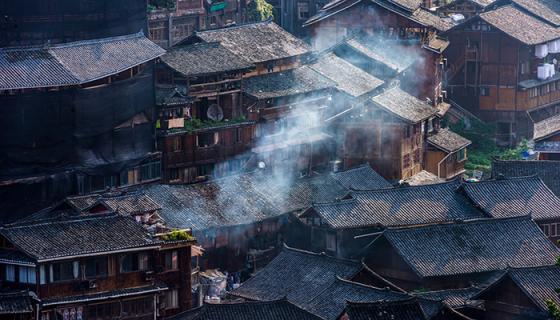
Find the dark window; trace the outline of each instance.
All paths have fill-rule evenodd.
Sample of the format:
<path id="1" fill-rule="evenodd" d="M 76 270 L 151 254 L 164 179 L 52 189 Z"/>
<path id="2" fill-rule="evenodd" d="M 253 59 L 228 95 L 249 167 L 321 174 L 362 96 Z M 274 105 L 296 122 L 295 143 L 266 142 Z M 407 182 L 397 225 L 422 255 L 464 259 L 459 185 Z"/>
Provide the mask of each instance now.
<path id="1" fill-rule="evenodd" d="M 55 263 L 51 265 L 52 275 L 52 282 L 71 280 L 75 278 L 74 275 L 74 263 L 70 261 L 71 262 L 65 262 Z"/>
<path id="2" fill-rule="evenodd" d="M 488 87 L 480 87 L 480 96 L 488 96 L 490 95 L 490 91 Z"/>
<path id="3" fill-rule="evenodd" d="M 177 137 L 174 137 L 173 140 L 172 151 L 174 152 L 178 152 L 182 150 L 183 149 L 182 138 L 181 136 Z"/>
<path id="4" fill-rule="evenodd" d="M 171 251 L 165 252 L 165 269 L 168 270 L 174 270 L 178 269 L 178 252 L 175 250 Z"/>
<path id="5" fill-rule="evenodd" d="M 403 165 L 403 168 L 407 168 L 410 167 L 410 154 L 406 154 L 406 156 L 405 154 L 402 161 Z"/>
<path id="6" fill-rule="evenodd" d="M 419 163 L 420 161 L 420 149 L 416 149 L 414 152 L 414 161 L 415 163 Z"/>
<path id="7" fill-rule="evenodd" d="M 120 257 L 120 272 L 122 273 L 138 271 L 144 271 L 150 269 L 150 260 L 148 254 L 144 253 L 131 253 L 129 254 L 125 254 Z"/>
<path id="8" fill-rule="evenodd" d="M 237 143 L 241 143 L 242 141 L 242 128 L 236 128 L 235 135 L 235 142 Z"/>
<path id="9" fill-rule="evenodd" d="M 208 133 L 198 134 L 197 137 L 197 145 L 200 147 L 208 147 L 214 145 L 218 143 L 218 134 L 219 133 L 216 132 L 212 133 Z"/>
<path id="10" fill-rule="evenodd" d="M 108 271 L 108 257 L 97 257 L 95 258 L 90 258 L 84 261 L 83 266 L 86 278 L 92 278 L 103 277 L 107 275 Z"/>
<path id="11" fill-rule="evenodd" d="M 141 166 L 140 171 L 140 180 L 143 181 L 156 179 L 161 177 L 161 161 L 156 161 L 158 162 L 154 162 L 146 164 Z"/>

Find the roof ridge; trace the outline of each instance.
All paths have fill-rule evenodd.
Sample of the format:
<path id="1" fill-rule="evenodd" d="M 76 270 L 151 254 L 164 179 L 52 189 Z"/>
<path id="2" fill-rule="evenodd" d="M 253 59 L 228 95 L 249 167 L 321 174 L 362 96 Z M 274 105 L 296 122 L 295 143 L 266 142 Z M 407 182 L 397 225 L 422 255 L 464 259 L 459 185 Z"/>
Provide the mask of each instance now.
<path id="1" fill-rule="evenodd" d="M 345 258 L 340 258 L 328 255 L 324 252 L 319 252 L 319 253 L 301 249 L 291 247 L 284 243 L 284 246 L 282 251 L 286 250 L 299 253 L 305 254 L 310 256 L 314 256 L 327 258 L 329 259 L 338 261 L 349 264 L 359 264 L 359 261 Z"/>
<path id="2" fill-rule="evenodd" d="M 455 184 L 460 185 L 459 177 L 451 180 L 432 184 L 416 185 L 405 185 L 397 187 L 390 187 L 378 189 L 366 190 L 354 190 L 352 191 L 358 194 L 377 193 L 381 193 L 391 191 L 403 190 L 420 189 L 425 188 L 423 189 L 428 189 L 439 186 L 450 185 Z"/>
<path id="3" fill-rule="evenodd" d="M 386 230 L 387 233 L 405 231 L 405 230 L 430 228 L 436 226 L 461 225 L 471 225 L 487 223 L 496 223 L 503 222 L 509 220 L 532 220 L 530 215 L 525 215 L 523 216 L 504 217 L 498 218 L 491 218 L 485 217 L 477 218 L 462 220 L 458 223 L 455 221 L 451 221 L 437 222 L 428 224 L 420 225 L 407 226 L 387 227 Z"/>
<path id="4" fill-rule="evenodd" d="M 257 25 L 263 25 L 273 23 L 273 19 L 266 19 L 268 20 L 261 21 L 249 22 L 241 24 L 238 24 L 230 26 L 225 26 L 220 28 L 205 30 L 200 31 L 196 31 L 194 34 L 195 36 L 199 34 L 210 33 L 217 32 L 225 30 L 239 29 L 240 28 Z"/>
<path id="5" fill-rule="evenodd" d="M 388 287 L 380 288 L 382 287 L 377 287 L 370 285 L 353 281 L 349 279 L 344 279 L 337 275 L 334 277 L 336 278 L 334 284 L 338 281 L 340 281 L 346 284 L 355 285 L 359 287 L 361 287 L 371 289 L 378 291 L 389 292 L 410 297 L 411 296 L 407 293 L 401 292 L 397 292 L 392 290 Z"/>
<path id="6" fill-rule="evenodd" d="M 120 218 L 118 217 L 126 218 L 126 217 L 113 213 L 108 214 L 104 214 L 88 217 L 84 217 L 73 219 L 57 220 L 59 219 L 53 221 L 52 219 L 39 223 L 35 223 L 34 221 L 24 222 L 22 224 L 12 225 L 5 225 L 0 227 L 0 230 L 6 230 L 22 228 L 39 226 L 59 224 L 62 224 L 78 222 L 82 222 L 94 220 L 113 218 Z"/>

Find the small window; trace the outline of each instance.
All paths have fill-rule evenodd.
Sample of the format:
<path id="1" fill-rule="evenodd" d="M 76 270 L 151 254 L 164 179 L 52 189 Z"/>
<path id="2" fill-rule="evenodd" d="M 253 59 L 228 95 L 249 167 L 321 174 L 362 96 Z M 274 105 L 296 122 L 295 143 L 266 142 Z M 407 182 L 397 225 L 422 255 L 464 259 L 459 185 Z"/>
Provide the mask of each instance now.
<path id="1" fill-rule="evenodd" d="M 403 163 L 403 169 L 410 167 L 410 154 L 407 154 L 403 156 L 402 165 Z"/>
<path id="2" fill-rule="evenodd" d="M 464 148 L 460 150 L 457 153 L 457 161 L 460 162 L 466 160 L 466 149 Z"/>
<path id="3" fill-rule="evenodd" d="M 6 265 L 5 272 L 5 280 L 11 282 L 15 282 L 15 266 L 13 265 Z"/>
<path id="4" fill-rule="evenodd" d="M 309 4 L 306 2 L 298 2 L 297 6 L 298 14 L 298 19 L 301 20 L 307 20 L 309 17 Z"/>
<path id="5" fill-rule="evenodd" d="M 175 168 L 171 168 L 170 170 L 169 168 L 169 181 L 176 181 L 180 179 L 179 174 L 179 169 Z"/>
<path id="6" fill-rule="evenodd" d="M 326 250 L 331 251 L 336 251 L 336 236 L 335 234 L 327 233 L 326 238 Z"/>
<path id="7" fill-rule="evenodd" d="M 138 254 L 138 268 L 140 271 L 144 271 L 149 269 L 149 257 L 147 253 L 142 253 Z"/>
<path id="8" fill-rule="evenodd" d="M 35 270 L 37 270 L 33 267 L 28 267 L 20 266 L 19 269 L 19 282 L 22 283 L 35 284 L 36 282 L 36 274 Z"/>
<path id="9" fill-rule="evenodd" d="M 171 251 L 165 252 L 165 266 L 166 270 L 177 270 L 178 268 L 178 252 L 175 250 Z"/>
<path id="10" fill-rule="evenodd" d="M 218 131 L 213 133 L 208 133 L 198 134 L 197 137 L 197 146 L 200 147 L 209 147 L 218 144 L 219 140 L 219 135 Z"/>
<path id="11" fill-rule="evenodd" d="M 490 96 L 490 91 L 488 87 L 480 87 L 480 96 Z"/>
<path id="12" fill-rule="evenodd" d="M 89 258 L 83 262 L 83 272 L 85 273 L 85 277 L 89 279 L 90 278 L 94 278 L 103 277 L 107 275 L 108 271 L 108 257 L 97 257 L 95 258 Z"/>
<path id="13" fill-rule="evenodd" d="M 241 143 L 242 141 L 242 128 L 236 128 L 235 135 L 235 142 L 237 143 Z"/>
<path id="14" fill-rule="evenodd" d="M 178 308 L 179 306 L 179 296 L 178 291 L 177 289 L 173 289 L 166 292 L 166 308 L 169 309 Z"/>
<path id="15" fill-rule="evenodd" d="M 137 271 L 138 269 L 138 258 L 137 254 L 125 254 L 120 257 L 120 272 L 123 273 Z"/>
<path id="16" fill-rule="evenodd" d="M 420 149 L 416 149 L 414 152 L 414 163 L 420 163 Z"/>
<path id="17" fill-rule="evenodd" d="M 547 224 L 545 224 L 541 226 L 542 229 L 544 234 L 547 236 L 550 236 L 550 226 Z"/>
<path id="18" fill-rule="evenodd" d="M 77 278 L 77 267 L 74 262 L 61 262 L 59 263 L 55 263 L 51 265 L 51 282 L 65 281 L 70 280 Z"/>
<path id="19" fill-rule="evenodd" d="M 550 236 L 552 237 L 556 237 L 558 235 L 557 230 L 557 226 L 559 225 L 555 224 L 550 224 Z"/>
<path id="20" fill-rule="evenodd" d="M 270 73 L 274 71 L 274 67 L 275 67 L 274 61 L 271 61 L 267 63 L 267 71 Z"/>

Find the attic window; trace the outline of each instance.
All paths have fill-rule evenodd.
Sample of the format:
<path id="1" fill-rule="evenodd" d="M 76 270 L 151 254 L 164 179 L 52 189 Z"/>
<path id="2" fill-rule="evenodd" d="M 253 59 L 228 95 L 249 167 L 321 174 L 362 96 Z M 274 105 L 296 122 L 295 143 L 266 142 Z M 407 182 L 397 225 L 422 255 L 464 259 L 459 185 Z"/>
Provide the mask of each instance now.
<path id="1" fill-rule="evenodd" d="M 306 2 L 298 2 L 298 16 L 299 20 L 307 20 L 309 17 L 309 4 Z"/>

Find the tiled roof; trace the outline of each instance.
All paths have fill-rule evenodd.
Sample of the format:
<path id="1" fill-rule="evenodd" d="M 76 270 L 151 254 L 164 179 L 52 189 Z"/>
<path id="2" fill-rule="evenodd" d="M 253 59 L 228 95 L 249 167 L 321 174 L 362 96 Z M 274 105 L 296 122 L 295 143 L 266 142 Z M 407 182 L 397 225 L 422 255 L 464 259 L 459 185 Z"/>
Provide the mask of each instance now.
<path id="1" fill-rule="evenodd" d="M 478 218 L 483 217 L 482 213 L 473 208 L 456 190 L 459 186 L 458 180 L 445 183 L 411 187 L 403 187 L 371 191 L 353 192 L 353 199 L 313 205 L 313 210 L 319 214 L 325 223 L 334 228 L 352 228 L 370 226 L 394 226 L 413 225 Z"/>
<path id="2" fill-rule="evenodd" d="M 152 294 L 164 291 L 168 289 L 167 285 L 160 283 L 146 286 L 128 288 L 117 290 L 101 292 L 89 294 L 70 296 L 66 296 L 42 299 L 42 306 L 48 306 L 73 303 L 91 302 L 110 299 L 128 297 L 152 293 Z"/>
<path id="3" fill-rule="evenodd" d="M 160 214 L 169 226 L 175 228 L 191 228 L 195 230 L 201 230 L 247 224 L 278 216 L 282 214 L 307 208 L 314 202 L 332 201 L 346 196 L 349 192 L 329 175 L 322 175 L 309 178 L 293 179 L 288 176 L 280 174 L 268 174 L 260 172 L 254 172 L 235 175 L 204 183 L 189 185 L 151 185 L 143 188 L 143 192 L 147 195 L 162 208 Z"/>
<path id="4" fill-rule="evenodd" d="M 323 20 L 349 8 L 361 2 L 363 0 L 334 0 L 329 2 L 318 11 L 315 15 L 311 17 L 306 21 L 304 22 L 303 27 L 306 27 L 313 24 Z"/>
<path id="5" fill-rule="evenodd" d="M 384 81 L 377 78 L 337 56 L 333 53 L 329 53 L 320 57 L 317 61 L 310 65 L 311 68 L 327 78 L 335 82 L 337 89 L 353 97 L 358 97 L 374 90 L 384 84 Z"/>
<path id="6" fill-rule="evenodd" d="M 303 320 L 321 320 L 323 319 L 303 309 L 284 299 L 279 300 L 267 301 L 235 302 L 237 303 L 205 304 L 202 306 L 171 317 L 165 319 L 167 320 L 290 320 L 294 319 Z"/>
<path id="7" fill-rule="evenodd" d="M 530 215 L 533 219 L 538 220 L 554 218 L 560 218 L 560 199 L 536 176 L 531 177 L 511 178 L 468 183 L 464 183 L 463 186 L 467 196 L 479 207 L 493 217 L 508 217 Z"/>
<path id="8" fill-rule="evenodd" d="M 395 319 L 402 320 L 425 320 L 429 319 L 423 310 L 418 300 L 414 298 L 404 301 L 395 301 L 365 302 L 361 303 L 349 302 L 346 312 L 350 320 L 391 320 Z"/>
<path id="9" fill-rule="evenodd" d="M 406 228 L 386 230 L 383 235 L 391 244 L 398 253 L 418 276 L 423 277 L 443 276 L 503 270 L 509 267 L 530 267 L 554 264 L 556 259 L 560 252 L 556 246 L 545 236 L 537 225 L 528 217 L 521 218 L 489 219 Z"/>
<path id="10" fill-rule="evenodd" d="M 450 130 L 448 128 L 439 130 L 437 133 L 430 135 L 427 139 L 428 143 L 444 151 L 449 153 L 454 152 L 466 147 L 471 144 L 471 141 Z"/>
<path id="11" fill-rule="evenodd" d="M 307 66 L 294 69 L 251 77 L 245 80 L 243 91 L 248 94 L 258 99 L 262 99 L 289 96 L 325 90 L 331 88 L 335 88 L 337 84 L 333 81 L 325 77 Z"/>
<path id="12" fill-rule="evenodd" d="M 305 42 L 292 35 L 273 22 L 269 21 L 255 23 L 206 31 L 195 32 L 196 36 L 207 42 L 218 42 L 236 55 L 244 58 L 252 63 L 258 63 L 292 57 L 299 56 L 308 53 L 310 48 Z"/>
<path id="13" fill-rule="evenodd" d="M 385 9 L 395 13 L 403 17 L 426 27 L 432 27 L 440 31 L 445 31 L 451 28 L 454 25 L 448 20 L 447 20 L 426 8 L 420 7 L 422 1 L 412 0 L 373 0 L 373 2 Z"/>
<path id="14" fill-rule="evenodd" d="M 289 248 L 284 248 L 280 254 L 254 276 L 245 282 L 237 289 L 233 290 L 230 294 L 252 300 L 276 300 L 285 297 L 290 301 L 301 304 L 312 299 L 337 281 L 337 276 L 343 278 L 349 278 L 356 274 L 361 268 L 361 264 L 353 261 L 333 258 L 328 256 Z"/>
<path id="15" fill-rule="evenodd" d="M 485 12 L 480 14 L 480 18 L 486 22 L 510 36 L 527 45 L 536 45 L 560 38 L 560 29 L 554 27 L 541 20 L 534 17 L 511 5 L 506 5 L 490 11 Z"/>
<path id="16" fill-rule="evenodd" d="M 186 76 L 194 76 L 206 74 L 212 74 L 230 71 L 244 70 L 254 66 L 242 57 L 238 56 L 217 42 L 211 42 L 209 43 L 198 43 L 187 45 L 176 46 L 169 49 L 167 53 L 162 56 L 161 60 L 172 69 Z"/>
<path id="17" fill-rule="evenodd" d="M 468 287 L 470 288 L 453 289 L 430 291 L 425 292 L 417 293 L 415 295 L 423 298 L 429 300 L 442 302 L 448 305 L 453 308 L 458 308 L 466 306 L 471 304 L 471 299 L 483 289 L 476 287 Z"/>
<path id="18" fill-rule="evenodd" d="M 556 115 L 534 124 L 534 130 L 533 139 L 536 141 L 540 140 L 545 139 L 553 135 L 560 133 L 560 115 Z"/>
<path id="19" fill-rule="evenodd" d="M 393 114 L 407 122 L 412 123 L 417 123 L 434 116 L 437 112 L 437 110 L 426 103 L 409 94 L 398 87 L 393 87 L 374 97 L 372 99 L 375 105 Z"/>
<path id="20" fill-rule="evenodd" d="M 35 262 L 29 257 L 21 252 L 17 250 L 11 249 L 6 249 L 0 248 L 0 263 L 12 264 L 31 265 L 35 265 Z"/>
<path id="21" fill-rule="evenodd" d="M 0 315 L 11 315 L 31 313 L 33 312 L 33 298 L 29 292 L 25 291 L 11 291 L 9 292 L 0 292 Z"/>
<path id="22" fill-rule="evenodd" d="M 423 8 L 419 8 L 412 13 L 411 19 L 418 22 L 423 25 L 432 27 L 440 31 L 444 31 L 448 30 L 453 27 L 453 23 L 449 20 L 441 17 L 427 9 Z"/>
<path id="23" fill-rule="evenodd" d="M 560 26 L 560 3 L 555 0 L 513 0 L 514 3 L 536 16 L 541 18 L 556 26 Z"/>
<path id="24" fill-rule="evenodd" d="M 539 141 L 534 144 L 534 148 L 532 149 L 536 152 L 547 153 L 560 153 L 560 141 Z"/>
<path id="25" fill-rule="evenodd" d="M 3 76 L 0 80 L 0 90 L 30 88 L 77 85 L 89 82 L 118 73 L 161 56 L 165 51 L 149 40 L 143 34 L 139 33 L 125 36 L 82 41 L 39 47 L 22 47 L 0 48 L 0 72 Z"/>
<path id="26" fill-rule="evenodd" d="M 360 190 L 371 190 L 389 188 L 393 186 L 375 171 L 367 164 L 356 167 L 343 171 L 331 174 L 337 181 L 347 189 Z"/>
<path id="27" fill-rule="evenodd" d="M 514 161 L 494 160 L 492 164 L 492 177 L 495 179 L 502 175 L 505 177 L 520 177 L 537 175 L 557 196 L 560 196 L 560 161 Z"/>
<path id="28" fill-rule="evenodd" d="M 119 196 L 104 196 L 101 200 L 105 203 L 113 210 L 119 214 L 130 215 L 149 213 L 162 209 L 160 208 L 162 207 L 158 204 L 148 196 L 142 193 L 129 193 Z"/>
<path id="29" fill-rule="evenodd" d="M 421 0 L 387 0 L 397 5 L 407 9 L 411 11 L 413 11 L 419 8 L 423 3 L 423 1 Z"/>
<path id="30" fill-rule="evenodd" d="M 403 47 L 393 44 L 388 41 L 375 38 L 362 37 L 358 38 L 353 38 L 346 41 L 346 45 L 353 50 L 369 58 L 382 64 L 396 72 L 402 72 L 411 66 L 414 62 L 416 57 L 415 55 L 395 55 L 395 53 L 405 49 Z M 401 56 L 400 60 L 397 56 Z"/>
<path id="31" fill-rule="evenodd" d="M 9 226 L 0 229 L 0 233 L 17 248 L 38 261 L 56 259 L 72 256 L 84 255 L 157 245 L 148 235 L 142 226 L 129 217 L 111 215 L 106 216 L 57 221 L 51 221 Z"/>
<path id="32" fill-rule="evenodd" d="M 496 2 L 496 0 L 470 0 L 473 2 L 479 5 L 484 8 Z"/>
<path id="33" fill-rule="evenodd" d="M 348 301 L 354 302 L 379 301 L 389 301 L 406 300 L 410 298 L 408 294 L 394 292 L 388 289 L 381 289 L 341 279 L 338 279 L 319 294 L 309 301 L 302 304 L 305 309 L 327 320 L 334 320 L 339 319 L 345 308 Z"/>
<path id="34" fill-rule="evenodd" d="M 509 270 L 508 274 L 514 282 L 518 284 L 521 289 L 534 301 L 536 305 L 546 312 L 547 308 L 544 301 L 548 299 L 551 299 L 558 304 L 560 304 L 560 296 L 557 291 L 560 287 L 560 266 L 545 266 L 547 267 L 527 268 L 514 268 Z"/>
<path id="35" fill-rule="evenodd" d="M 183 93 L 183 90 L 181 90 L 176 86 L 170 85 L 158 85 L 155 87 L 156 101 L 156 105 L 163 106 L 169 106 L 185 104 L 195 99 L 190 97 Z"/>

